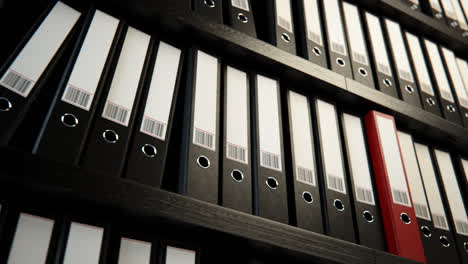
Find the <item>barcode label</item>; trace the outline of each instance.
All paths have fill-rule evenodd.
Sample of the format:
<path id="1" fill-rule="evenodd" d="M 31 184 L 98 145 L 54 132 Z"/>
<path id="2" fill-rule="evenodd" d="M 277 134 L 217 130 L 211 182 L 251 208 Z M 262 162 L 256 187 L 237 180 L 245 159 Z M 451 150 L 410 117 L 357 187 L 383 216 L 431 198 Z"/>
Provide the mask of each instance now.
<path id="1" fill-rule="evenodd" d="M 91 101 L 93 95 L 85 91 L 75 87 L 69 84 L 65 91 L 65 93 L 62 100 L 78 107 L 82 108 L 86 110 L 89 110 Z"/>
<path id="2" fill-rule="evenodd" d="M 214 151 L 215 150 L 214 141 L 214 137 L 215 135 L 211 133 L 195 128 L 194 139 L 194 144 L 198 145 L 200 146 Z"/>
<path id="3" fill-rule="evenodd" d="M 278 155 L 262 151 L 261 154 L 261 166 L 281 171 L 280 160 L 280 156 Z"/>
<path id="4" fill-rule="evenodd" d="M 110 102 L 107 102 L 106 106 L 105 107 L 103 116 L 106 118 L 116 122 L 125 126 L 127 126 L 128 122 L 129 110 L 120 106 L 117 105 Z"/>
<path id="5" fill-rule="evenodd" d="M 140 131 L 151 136 L 155 137 L 164 141 L 166 132 L 167 124 L 161 122 L 156 120 L 154 120 L 148 117 L 144 117 L 143 123 Z"/>
<path id="6" fill-rule="evenodd" d="M 408 194 L 407 192 L 395 189 L 392 189 L 393 196 L 394 202 L 400 204 L 404 205 L 409 206 L 411 207 L 411 203 L 410 205 L 409 200 Z"/>
<path id="7" fill-rule="evenodd" d="M 328 178 L 328 189 L 329 189 L 343 193 L 345 193 L 344 186 L 344 182 L 342 178 L 331 175 L 328 175 L 327 180 Z"/>
<path id="8" fill-rule="evenodd" d="M 468 237 L 468 223 L 464 221 L 456 221 L 456 224 L 455 222 L 457 233 L 460 234 L 467 235 Z"/>
<path id="9" fill-rule="evenodd" d="M 238 161 L 242 163 L 248 164 L 247 159 L 247 149 L 243 147 L 238 146 L 231 143 L 227 143 L 227 158 Z"/>
<path id="10" fill-rule="evenodd" d="M 7 88 L 25 97 L 27 96 L 33 85 L 33 81 L 27 78 L 12 70 L 10 70 L 2 79 L 2 84 Z"/>
<path id="11" fill-rule="evenodd" d="M 312 31 L 308 31 L 308 38 L 312 41 L 320 45 L 322 45 L 322 39 L 321 35 L 316 33 Z"/>
<path id="12" fill-rule="evenodd" d="M 231 3 L 233 4 L 231 5 L 240 9 L 242 9 L 248 12 L 249 12 L 249 5 L 248 0 L 232 0 Z"/>
<path id="13" fill-rule="evenodd" d="M 449 230 L 447 222 L 445 216 L 433 214 L 432 216 L 433 218 L 433 222 L 435 227 L 446 230 Z"/>
<path id="14" fill-rule="evenodd" d="M 296 165 L 296 170 L 297 176 L 296 176 L 298 181 L 309 185 L 315 186 L 315 179 L 313 171 L 309 169 L 302 167 Z"/>
<path id="15" fill-rule="evenodd" d="M 410 82 L 413 82 L 413 77 L 411 73 L 407 71 L 403 70 L 400 70 L 399 72 L 400 78 Z"/>
<path id="16" fill-rule="evenodd" d="M 414 203 L 414 208 L 416 216 L 420 218 L 425 219 L 430 221 L 429 211 L 428 210 L 427 206 L 420 204 L 418 204 Z"/>
<path id="17" fill-rule="evenodd" d="M 292 26 L 290 21 L 289 20 L 284 18 L 280 16 L 278 16 L 278 25 L 283 28 L 287 30 L 289 32 L 293 32 L 292 30 Z"/>
<path id="18" fill-rule="evenodd" d="M 332 42 L 332 51 L 345 56 L 346 54 L 346 53 L 344 45 L 338 44 L 340 43 Z"/>
<path id="19" fill-rule="evenodd" d="M 358 53 L 359 52 L 353 52 L 353 60 L 361 64 L 368 66 L 368 60 L 366 55 Z"/>
<path id="20" fill-rule="evenodd" d="M 370 204 L 375 205 L 374 196 L 372 190 L 370 189 L 358 187 L 356 189 L 356 196 L 358 201 L 361 202 Z"/>

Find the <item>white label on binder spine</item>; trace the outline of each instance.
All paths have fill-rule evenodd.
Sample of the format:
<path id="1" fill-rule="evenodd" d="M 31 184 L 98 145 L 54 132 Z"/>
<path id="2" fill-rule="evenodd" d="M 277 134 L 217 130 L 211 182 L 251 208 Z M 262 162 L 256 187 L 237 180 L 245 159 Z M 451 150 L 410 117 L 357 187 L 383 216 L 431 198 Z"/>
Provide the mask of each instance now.
<path id="1" fill-rule="evenodd" d="M 178 72 L 181 56 L 181 50 L 162 42 L 160 42 L 157 53 L 157 55 L 145 107 L 144 114 L 140 130 L 143 133 L 161 140 L 165 141 L 170 112 L 174 101 L 174 92 L 179 71 Z"/>
<path id="2" fill-rule="evenodd" d="M 194 109 L 193 120 L 194 118 L 193 144 L 215 151 L 216 149 L 216 135 L 217 113 L 217 98 L 219 78 L 218 59 L 201 51 L 197 51 L 197 55 L 194 97 Z"/>
<path id="3" fill-rule="evenodd" d="M 440 2 L 444 11 L 446 17 L 452 20 L 457 20 L 457 17 L 451 0 L 440 0 Z"/>
<path id="4" fill-rule="evenodd" d="M 459 58 L 456 58 L 456 60 L 460 74 L 462 78 L 464 84 L 465 90 L 468 94 L 468 64 L 466 61 Z"/>
<path id="5" fill-rule="evenodd" d="M 444 207 L 440 193 L 439 187 L 436 178 L 436 176 L 428 146 L 416 143 L 414 145 L 420 167 L 421 174 L 424 184 L 426 190 L 429 195 L 427 197 L 430 209 L 432 216 L 434 226 L 440 229 L 449 230 L 448 224 Z"/>
<path id="6" fill-rule="evenodd" d="M 96 10 L 86 36 L 83 43 L 69 79 L 62 97 L 62 101 L 66 102 L 83 109 L 89 111 L 105 64 L 119 23 L 119 20 L 98 10 Z"/>
<path id="7" fill-rule="evenodd" d="M 127 127 L 129 122 L 139 83 L 147 52 L 150 40 L 150 36 L 134 28 L 129 27 L 125 38 L 121 52 L 113 78 L 102 116 L 107 119 Z"/>
<path id="8" fill-rule="evenodd" d="M 369 65 L 366 47 L 366 44 L 364 40 L 364 35 L 362 29 L 358 8 L 354 5 L 350 4 L 346 2 L 343 2 L 343 6 L 345 19 L 346 23 L 345 24 L 348 32 L 349 40 L 349 45 L 351 49 L 351 56 L 354 61 L 367 66 Z"/>
<path id="9" fill-rule="evenodd" d="M 292 15 L 291 5 L 290 0 L 275 0 L 276 15 L 277 25 L 281 27 L 289 32 L 293 32 Z"/>
<path id="10" fill-rule="evenodd" d="M 99 264 L 102 239 L 103 239 L 103 228 L 72 222 L 70 228 L 68 236 L 68 240 L 66 246 L 65 254 L 63 264 L 80 264 L 84 263 L 91 264 Z"/>
<path id="11" fill-rule="evenodd" d="M 468 29 L 467 21 L 466 20 L 460 4 L 459 0 L 452 0 L 453 8 L 454 6 L 454 11 L 456 15 L 458 24 L 459 24 L 460 29 L 467 31 Z"/>
<path id="12" fill-rule="evenodd" d="M 343 122 L 344 136 L 346 144 L 349 162 L 350 166 L 351 176 L 353 179 L 355 195 L 357 201 L 375 206 L 375 202 L 372 183 L 365 141 L 361 119 L 356 116 L 348 114 L 343 114 Z"/>
<path id="13" fill-rule="evenodd" d="M 369 34 L 372 48 L 373 52 L 376 62 L 378 71 L 388 76 L 392 76 L 389 59 L 382 30 L 381 24 L 379 18 L 367 12 L 365 14 L 368 26 L 368 29 L 371 34 Z"/>
<path id="14" fill-rule="evenodd" d="M 377 127 L 385 163 L 385 169 L 387 173 L 390 186 L 392 193 L 394 203 L 410 207 L 412 207 L 409 195 L 404 168 L 401 159 L 397 136 L 395 130 L 394 122 L 390 119 L 381 116 L 377 116 Z"/>
<path id="15" fill-rule="evenodd" d="M 464 159 L 461 159 L 462 165 L 464 172 L 467 182 L 468 182 L 468 160 Z"/>
<path id="16" fill-rule="evenodd" d="M 327 188 L 341 193 L 346 194 L 346 187 L 343 160 L 343 155 L 341 149 L 341 141 L 340 137 L 336 110 L 335 106 L 320 100 L 316 100 L 316 107 L 319 132 L 321 145 L 321 149 L 324 166 L 324 173 L 327 179 Z"/>
<path id="17" fill-rule="evenodd" d="M 401 30 L 400 25 L 393 21 L 385 18 L 385 24 L 389 35 L 390 43 L 391 48 L 395 57 L 395 61 L 397 70 L 400 78 L 409 82 L 412 83 L 414 82 L 413 76 L 407 53 L 402 34 Z"/>
<path id="18" fill-rule="evenodd" d="M 426 195 L 423 184 L 421 178 L 420 172 L 420 168 L 417 160 L 412 138 L 409 134 L 398 131 L 398 137 L 400 145 L 401 152 L 410 190 L 415 211 L 417 217 L 430 221 L 431 221 Z"/>
<path id="19" fill-rule="evenodd" d="M 450 78 L 451 76 L 452 83 L 460 105 L 465 108 L 468 108 L 468 95 L 466 90 L 457 65 L 454 53 L 446 48 L 442 47 L 442 51 L 448 70 Z"/>
<path id="20" fill-rule="evenodd" d="M 229 66 L 227 67 L 226 100 L 226 112 L 227 119 L 225 120 L 226 124 L 226 158 L 237 161 L 242 163 L 247 164 L 249 159 L 248 154 L 249 147 L 248 144 L 249 136 L 248 125 L 249 115 L 248 106 L 249 108 L 248 95 L 249 92 L 248 85 L 247 73 Z"/>
<path id="21" fill-rule="evenodd" d="M 196 252 L 192 250 L 190 250 L 179 248 L 168 246 L 166 248 L 166 255 L 165 264 L 195 264 L 196 262 Z"/>
<path id="22" fill-rule="evenodd" d="M 296 180 L 305 184 L 316 186 L 316 177 L 314 149 L 313 142 L 312 127 L 309 101 L 307 97 L 291 91 L 288 92 L 288 97 L 290 113 L 291 126 L 292 146 L 292 151 L 293 151 L 296 174 Z"/>
<path id="23" fill-rule="evenodd" d="M 32 215 L 21 213 L 19 218 L 7 264 L 13 264 L 18 263 L 25 264 L 46 263 L 46 259 L 47 257 L 54 224 L 53 220 Z"/>
<path id="24" fill-rule="evenodd" d="M 63 3 L 58 1 L 38 28 L 14 60 L 0 80 L 2 86 L 24 97 L 27 97 L 42 74 L 68 35 L 79 18 L 81 14 L 75 10 Z"/>
<path id="25" fill-rule="evenodd" d="M 249 1 L 247 0 L 232 0 L 231 2 L 232 6 L 233 6 L 237 8 L 241 9 L 248 12 L 250 11 L 249 6 Z"/>
<path id="26" fill-rule="evenodd" d="M 430 5 L 432 9 L 440 13 L 442 12 L 442 8 L 438 0 L 429 0 Z"/>
<path id="27" fill-rule="evenodd" d="M 122 238 L 121 240 L 119 254 L 118 264 L 146 264 L 150 263 L 151 251 L 151 243 L 147 242 L 130 239 L 126 238 Z"/>
<path id="28" fill-rule="evenodd" d="M 419 5 L 419 0 L 406 0 L 409 1 L 411 3 L 418 5 Z"/>
<path id="29" fill-rule="evenodd" d="M 338 0 L 328 0 L 324 1 L 323 0 L 325 18 L 326 20 L 326 25 L 329 39 L 330 43 L 330 49 L 334 52 L 346 56 L 347 54 L 346 48 L 347 49 L 344 30 L 342 22 L 341 17 L 340 9 Z"/>
<path id="30" fill-rule="evenodd" d="M 421 90 L 430 95 L 434 97 L 434 93 L 429 75 L 426 62 L 424 57 L 419 39 L 414 35 L 410 33 L 406 32 L 405 33 L 406 38 L 409 45 L 409 50 L 413 60 L 418 81 L 420 85 Z"/>
<path id="31" fill-rule="evenodd" d="M 277 81 L 257 74 L 257 98 L 259 138 L 260 164 L 261 166 L 282 172 L 281 142 L 280 135 L 279 98 L 279 85 Z"/>
<path id="32" fill-rule="evenodd" d="M 424 39 L 427 50 L 433 71 L 435 74 L 435 78 L 442 98 L 454 104 L 454 99 L 451 90 L 446 74 L 444 65 L 443 65 L 437 45 L 431 41 Z"/>
<path id="33" fill-rule="evenodd" d="M 303 0 L 303 4 L 305 16 L 306 30 L 308 39 L 322 46 L 323 44 L 323 37 L 320 19 L 319 11 L 318 0 Z"/>
<path id="34" fill-rule="evenodd" d="M 462 7 L 463 11 L 465 15 L 465 18 L 468 18 L 468 1 L 466 0 L 460 0 L 460 3 Z"/>
<path id="35" fill-rule="evenodd" d="M 434 151 L 437 162 L 445 191 L 452 216 L 455 223 L 456 233 L 463 235 L 468 236 L 468 219 L 465 208 L 456 177 L 451 158 L 449 153 L 436 149 Z"/>

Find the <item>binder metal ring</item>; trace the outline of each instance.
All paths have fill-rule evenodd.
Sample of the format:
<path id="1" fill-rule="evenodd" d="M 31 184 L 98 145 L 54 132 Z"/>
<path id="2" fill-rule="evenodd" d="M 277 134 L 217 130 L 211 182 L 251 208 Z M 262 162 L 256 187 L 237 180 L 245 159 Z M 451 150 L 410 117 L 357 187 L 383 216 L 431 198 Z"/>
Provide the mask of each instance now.
<path id="1" fill-rule="evenodd" d="M 242 182 L 244 178 L 244 174 L 239 170 L 237 169 L 233 169 L 235 170 L 231 171 L 231 175 L 232 179 L 236 182 Z"/>
<path id="2" fill-rule="evenodd" d="M 103 139 L 107 142 L 113 144 L 117 142 L 119 138 L 118 134 L 115 131 L 111 130 L 105 130 L 102 134 Z"/>
<path id="3" fill-rule="evenodd" d="M 464 242 L 464 249 L 467 253 L 468 251 L 468 242 Z"/>
<path id="4" fill-rule="evenodd" d="M 366 210 L 366 211 L 363 212 L 363 216 L 366 221 L 370 223 L 374 222 L 374 217 L 372 213 Z"/>
<path id="5" fill-rule="evenodd" d="M 290 42 L 290 38 L 288 34 L 287 33 L 283 33 L 282 32 L 281 37 L 285 42 L 289 43 Z"/>
<path id="6" fill-rule="evenodd" d="M 336 61 L 337 64 L 342 67 L 345 67 L 346 63 L 345 62 L 342 58 L 337 58 Z"/>
<path id="7" fill-rule="evenodd" d="M 405 224 L 410 224 L 411 222 L 411 218 L 405 213 L 401 213 L 400 217 L 401 221 Z"/>
<path id="8" fill-rule="evenodd" d="M 450 27 L 451 26 L 455 28 L 458 26 L 458 22 L 457 21 L 453 21 L 450 23 Z"/>
<path id="9" fill-rule="evenodd" d="M 414 93 L 414 88 L 410 85 L 405 85 L 405 90 L 409 93 L 411 94 Z"/>
<path id="10" fill-rule="evenodd" d="M 386 77 L 383 81 L 383 84 L 388 87 L 392 86 L 392 82 L 387 78 Z"/>
<path id="11" fill-rule="evenodd" d="M 243 23 L 248 23 L 248 17 L 242 13 L 240 13 L 237 15 L 237 19 L 239 20 Z"/>
<path id="12" fill-rule="evenodd" d="M 447 110 L 452 113 L 456 112 L 456 108 L 452 105 L 447 105 Z"/>
<path id="13" fill-rule="evenodd" d="M 210 167 L 210 161 L 207 157 L 202 155 L 197 158 L 197 163 L 201 168 L 206 169 Z"/>
<path id="14" fill-rule="evenodd" d="M 344 211 L 345 207 L 344 209 L 344 205 L 343 202 L 339 199 L 335 199 L 333 203 L 334 207 L 339 211 Z"/>
<path id="15" fill-rule="evenodd" d="M 145 144 L 141 149 L 145 156 L 150 157 L 150 158 L 155 157 L 157 153 L 157 148 L 150 144 Z"/>
<path id="16" fill-rule="evenodd" d="M 321 56 L 321 52 L 320 48 L 316 47 L 313 48 L 313 53 L 317 56 Z"/>
<path id="17" fill-rule="evenodd" d="M 417 4 L 413 4 L 410 8 L 413 10 L 417 10 L 418 9 L 418 5 Z"/>
<path id="18" fill-rule="evenodd" d="M 215 1 L 213 0 L 204 0 L 204 4 L 211 8 L 214 8 L 216 5 Z"/>
<path id="19" fill-rule="evenodd" d="M 309 204 L 312 204 L 313 202 L 313 197 L 311 193 L 306 191 L 302 193 L 302 197 L 305 202 Z"/>
<path id="20" fill-rule="evenodd" d="M 367 71 L 363 68 L 359 68 L 358 70 L 361 75 L 365 77 L 366 75 L 367 77 Z"/>
<path id="21" fill-rule="evenodd" d="M 434 16 L 438 19 L 442 19 L 443 17 L 442 13 L 438 13 Z"/>
<path id="22" fill-rule="evenodd" d="M 428 238 L 432 236 L 432 233 L 429 227 L 425 226 L 422 226 L 421 229 L 421 231 L 426 238 Z"/>
<path id="23" fill-rule="evenodd" d="M 430 106 L 434 106 L 435 104 L 435 102 L 433 98 L 427 98 L 426 101 Z"/>
<path id="24" fill-rule="evenodd" d="M 274 190 L 275 188 L 276 190 L 279 184 L 278 181 L 274 178 L 272 177 L 268 177 L 265 183 L 266 183 L 266 184 L 269 188 Z"/>
<path id="25" fill-rule="evenodd" d="M 66 125 L 64 126 L 72 128 L 77 126 L 79 122 L 78 118 L 74 115 L 69 113 L 66 113 L 62 115 L 60 119 L 63 125 Z"/>
<path id="26" fill-rule="evenodd" d="M 1 97 L 0 98 L 0 111 L 4 112 L 8 111 L 12 108 L 12 104 L 11 103 L 7 98 Z"/>
<path id="27" fill-rule="evenodd" d="M 465 113 L 465 118 L 467 118 L 468 120 L 468 113 Z"/>
<path id="28" fill-rule="evenodd" d="M 440 236 L 439 241 L 440 239 L 440 244 L 441 242 L 442 246 L 446 247 L 450 247 L 450 242 L 446 236 Z"/>

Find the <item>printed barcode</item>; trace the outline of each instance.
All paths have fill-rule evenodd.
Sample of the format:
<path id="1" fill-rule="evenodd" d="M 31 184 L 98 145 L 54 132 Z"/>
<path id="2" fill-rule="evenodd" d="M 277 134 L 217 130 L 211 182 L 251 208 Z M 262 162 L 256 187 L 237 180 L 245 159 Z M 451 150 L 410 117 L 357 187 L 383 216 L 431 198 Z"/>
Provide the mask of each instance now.
<path id="1" fill-rule="evenodd" d="M 357 52 L 353 52 L 353 57 L 354 61 L 358 62 L 359 63 L 367 66 L 368 65 L 368 61 L 367 56 L 364 55 Z"/>
<path id="2" fill-rule="evenodd" d="M 243 163 L 247 163 L 247 161 L 246 148 L 241 147 L 230 143 L 228 143 L 227 148 L 227 157 L 234 160 L 239 161 Z"/>
<path id="3" fill-rule="evenodd" d="M 346 53 L 344 45 L 342 45 L 338 43 L 332 42 L 332 51 L 333 51 L 342 55 L 346 55 Z"/>
<path id="4" fill-rule="evenodd" d="M 400 70 L 399 72 L 400 78 L 401 78 L 407 81 L 412 82 L 413 82 L 413 78 L 411 73 L 407 71 L 404 70 Z"/>
<path id="5" fill-rule="evenodd" d="M 278 16 L 278 25 L 290 32 L 292 32 L 292 26 L 290 21 L 280 16 Z"/>
<path id="6" fill-rule="evenodd" d="M 232 0 L 232 6 L 242 9 L 248 12 L 249 10 L 249 5 L 248 0 Z"/>
<path id="7" fill-rule="evenodd" d="M 167 127 L 164 123 L 151 119 L 145 116 L 143 122 L 142 126 L 141 131 L 145 133 L 165 141 L 166 126 Z"/>
<path id="8" fill-rule="evenodd" d="M 127 125 L 128 113 L 129 115 L 129 110 L 114 104 L 107 102 L 104 112 L 103 116 L 124 125 Z"/>
<path id="9" fill-rule="evenodd" d="M 414 203 L 414 207 L 415 213 L 417 217 L 422 218 L 428 220 L 430 220 L 430 218 L 427 206 L 419 204 Z"/>
<path id="10" fill-rule="evenodd" d="M 315 178 L 312 170 L 308 169 L 298 166 L 296 166 L 297 176 L 297 180 L 303 183 L 315 186 Z"/>
<path id="11" fill-rule="evenodd" d="M 91 94 L 69 85 L 67 88 L 63 99 L 68 102 L 78 106 L 87 110 L 89 109 L 89 106 L 91 99 L 92 94 Z"/>
<path id="12" fill-rule="evenodd" d="M 322 45 L 322 40 L 321 35 L 316 33 L 312 31 L 308 31 L 308 38 L 312 41 L 320 45 Z"/>
<path id="13" fill-rule="evenodd" d="M 261 155 L 261 166 L 268 167 L 266 168 L 271 168 L 277 170 L 281 170 L 280 163 L 280 157 L 277 155 L 272 154 L 267 152 L 263 152 L 262 150 Z"/>
<path id="14" fill-rule="evenodd" d="M 390 67 L 387 65 L 383 65 L 385 64 L 378 63 L 377 66 L 378 66 L 378 70 L 383 73 L 389 76 L 391 76 L 391 74 Z"/>
<path id="15" fill-rule="evenodd" d="M 392 188 L 393 197 L 395 202 L 401 204 L 405 205 L 410 206 L 409 199 L 407 192 L 399 190 L 393 189 Z"/>
<path id="16" fill-rule="evenodd" d="M 343 179 L 332 175 L 328 175 L 328 188 L 339 192 L 345 193 L 344 187 L 344 183 Z"/>
<path id="17" fill-rule="evenodd" d="M 195 132 L 194 143 L 203 147 L 205 147 L 212 150 L 215 150 L 214 145 L 214 135 L 210 133 L 195 128 Z"/>
<path id="18" fill-rule="evenodd" d="M 444 216 L 433 214 L 433 218 L 434 226 L 441 229 L 448 230 L 448 227 L 446 219 Z"/>
<path id="19" fill-rule="evenodd" d="M 456 229 L 458 234 L 468 235 L 468 223 L 464 221 L 456 221 Z"/>
<path id="20" fill-rule="evenodd" d="M 2 84 L 6 86 L 8 88 L 24 96 L 29 93 L 30 88 L 31 89 L 33 82 L 30 80 L 11 70 L 3 77 L 2 82 Z"/>
<path id="21" fill-rule="evenodd" d="M 375 203 L 373 193 L 371 189 L 370 189 L 358 187 L 356 188 L 357 198 L 358 201 L 374 205 Z"/>

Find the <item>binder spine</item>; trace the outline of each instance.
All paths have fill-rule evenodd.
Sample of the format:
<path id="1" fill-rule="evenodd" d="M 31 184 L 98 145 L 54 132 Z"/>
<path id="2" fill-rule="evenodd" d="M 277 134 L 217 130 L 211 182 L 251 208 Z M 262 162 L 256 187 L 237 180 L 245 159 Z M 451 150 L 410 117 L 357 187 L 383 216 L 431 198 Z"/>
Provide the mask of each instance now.
<path id="1" fill-rule="evenodd" d="M 229 25 L 233 28 L 255 38 L 257 37 L 255 22 L 251 5 L 251 0 L 225 0 L 224 4 L 226 8 L 225 9 L 225 15 L 224 17 L 228 20 L 227 23 Z"/>

